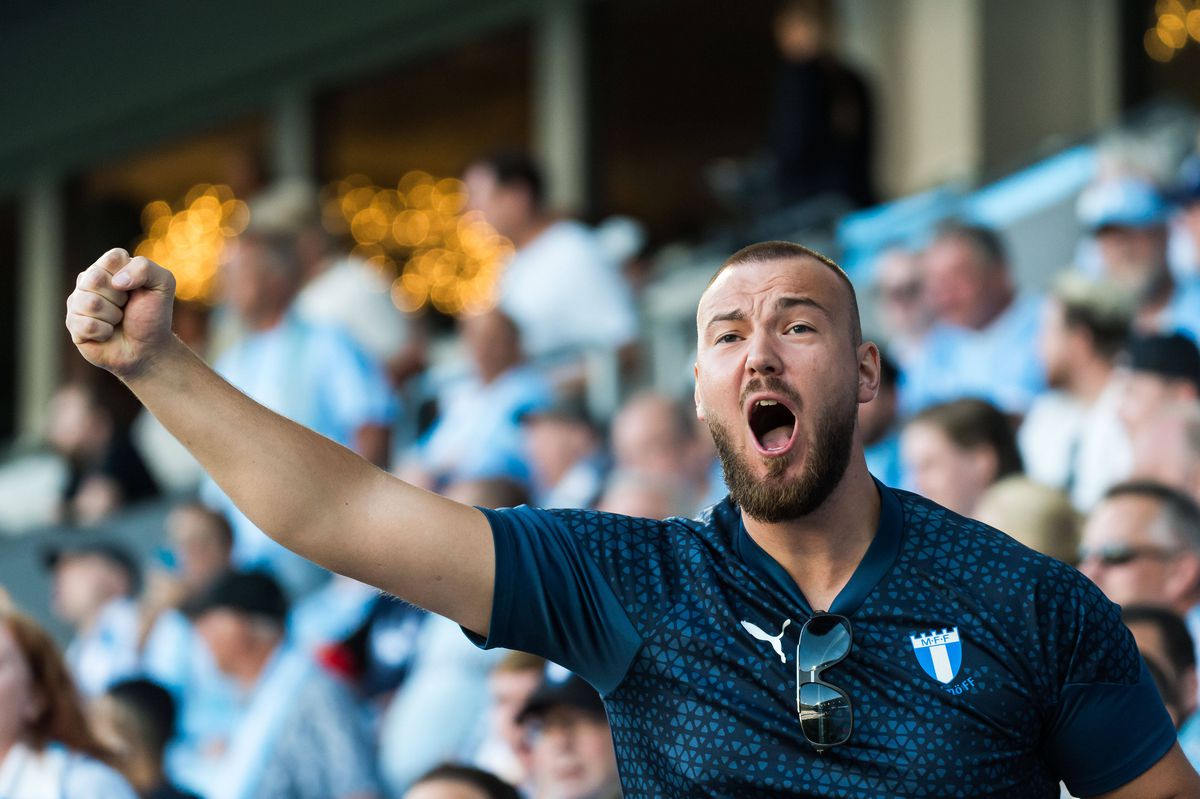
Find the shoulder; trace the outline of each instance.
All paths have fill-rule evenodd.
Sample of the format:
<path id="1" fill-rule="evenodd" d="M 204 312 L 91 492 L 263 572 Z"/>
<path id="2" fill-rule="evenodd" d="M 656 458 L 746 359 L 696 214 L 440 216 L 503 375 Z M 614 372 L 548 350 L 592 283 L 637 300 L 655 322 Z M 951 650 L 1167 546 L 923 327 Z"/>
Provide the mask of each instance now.
<path id="1" fill-rule="evenodd" d="M 904 560 L 936 569 L 943 578 L 980 590 L 1004 586 L 1024 592 L 1045 585 L 1055 585 L 1083 592 L 1095 588 L 1089 580 L 1068 564 L 1029 548 L 1010 536 L 979 521 L 962 516 L 924 497 L 904 490 L 894 489 L 903 507 L 905 532 L 902 550 Z"/>

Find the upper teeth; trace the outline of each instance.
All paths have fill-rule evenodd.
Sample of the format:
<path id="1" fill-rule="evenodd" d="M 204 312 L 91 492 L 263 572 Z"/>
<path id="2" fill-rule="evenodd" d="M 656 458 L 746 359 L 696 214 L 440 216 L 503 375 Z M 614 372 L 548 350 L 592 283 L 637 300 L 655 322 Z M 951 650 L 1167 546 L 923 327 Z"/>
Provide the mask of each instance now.
<path id="1" fill-rule="evenodd" d="M 757 406 L 771 406 L 779 404 L 777 401 L 769 399 L 762 399 L 757 402 Z"/>

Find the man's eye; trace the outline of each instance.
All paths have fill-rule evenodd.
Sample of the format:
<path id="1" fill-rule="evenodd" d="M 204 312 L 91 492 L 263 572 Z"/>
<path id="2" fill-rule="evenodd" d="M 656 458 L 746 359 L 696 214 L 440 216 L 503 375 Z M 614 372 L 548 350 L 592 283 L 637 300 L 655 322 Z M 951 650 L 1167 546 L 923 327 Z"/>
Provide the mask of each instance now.
<path id="1" fill-rule="evenodd" d="M 793 325 L 789 328 L 789 332 L 794 333 L 800 333 L 813 332 L 815 328 L 803 323 L 798 323 Z"/>
<path id="2" fill-rule="evenodd" d="M 720 336 L 715 342 L 721 344 L 726 343 L 731 343 L 736 341 L 740 338 L 737 334 L 733 333 L 727 333 Z"/>

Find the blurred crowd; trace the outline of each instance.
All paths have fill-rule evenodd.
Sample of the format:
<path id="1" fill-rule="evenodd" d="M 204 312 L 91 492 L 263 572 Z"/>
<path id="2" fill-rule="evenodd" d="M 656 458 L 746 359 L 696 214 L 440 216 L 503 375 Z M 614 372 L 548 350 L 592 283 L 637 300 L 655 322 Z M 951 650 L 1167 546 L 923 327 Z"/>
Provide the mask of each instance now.
<path id="1" fill-rule="evenodd" d="M 0 797 L 51 796 L 336 799 L 526 797 L 530 799 L 610 799 L 621 794 L 601 697 L 584 680 L 524 652 L 480 651 L 454 624 L 326 571 L 278 546 L 241 514 L 150 416 L 129 413 L 100 377 L 63 385 L 53 400 L 50 443 L 70 467 L 58 508 L 63 523 L 89 525 L 156 495 L 173 502 L 153 558 L 145 562 L 113 540 L 84 535 L 61 539 L 43 553 L 55 613 L 73 632 L 65 652 L 8 598 L 0 598 Z M 1106 165 L 1079 198 L 1080 258 L 1072 265 L 1046 264 L 1056 274 L 1043 294 L 1018 284 L 1003 234 L 966 220 L 945 220 L 920 243 L 885 247 L 859 284 L 885 353 L 880 395 L 859 412 L 870 471 L 884 484 L 915 491 L 1077 567 L 1120 605 L 1194 764 L 1200 765 L 1196 660 L 1200 621 L 1200 154 L 1193 154 L 1168 181 L 1130 164 Z M 502 275 L 495 309 L 455 320 L 453 333 L 439 335 L 391 303 L 385 280 L 323 227 L 316 191 L 302 183 L 278 183 L 250 199 L 250 224 L 226 255 L 220 304 L 203 328 L 179 329 L 225 378 L 251 397 L 416 485 L 473 505 L 593 508 L 645 517 L 693 516 L 725 494 L 710 433 L 695 417 L 690 384 L 662 392 L 638 387 L 646 353 L 634 259 L 639 248 L 547 211 L 543 174 L 524 153 L 501 151 L 476 159 L 462 172 L 470 205 L 516 248 Z M 780 90 L 868 115 L 869 99 L 851 74 L 808 56 L 803 34 L 780 23 L 781 49 L 792 54 Z M 615 413 L 601 419 L 590 391 L 598 354 L 629 388 Z M 781 174 L 812 175 L 810 153 L 780 151 Z M 872 190 L 857 172 L 836 190 L 868 203 Z M 862 120 L 839 152 L 848 163 L 867 145 Z M 781 142 L 803 139 L 786 113 L 775 121 Z M 793 185 L 788 197 L 828 189 Z"/>

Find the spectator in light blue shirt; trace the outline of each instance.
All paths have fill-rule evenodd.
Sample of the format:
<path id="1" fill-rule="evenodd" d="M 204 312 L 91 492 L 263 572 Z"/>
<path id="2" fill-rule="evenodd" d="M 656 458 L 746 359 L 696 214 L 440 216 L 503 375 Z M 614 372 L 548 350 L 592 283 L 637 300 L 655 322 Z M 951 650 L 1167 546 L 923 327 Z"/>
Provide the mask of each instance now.
<path id="1" fill-rule="evenodd" d="M 938 321 L 925 339 L 922 351 L 911 360 L 901 385 L 901 403 L 905 414 L 915 413 L 931 405 L 963 397 L 982 398 L 1010 414 L 1022 414 L 1044 386 L 1043 370 L 1036 351 L 1042 302 L 1038 297 L 1018 295 L 1013 283 L 1003 243 L 995 232 L 982 227 L 956 224 L 941 229 L 923 256 L 925 288 Z"/>
<path id="2" fill-rule="evenodd" d="M 299 283 L 300 271 L 294 243 L 289 236 L 252 231 L 242 236 L 229 258 L 224 276 L 226 299 L 250 332 L 221 356 L 215 369 L 232 384 L 267 407 L 353 450 L 383 467 L 385 463 L 395 403 L 382 370 L 340 329 L 305 321 L 290 310 Z M 207 504 L 227 514 L 234 531 L 233 561 L 237 567 L 269 569 L 295 595 L 305 593 L 321 581 L 325 573 L 272 541 L 256 528 L 210 480 L 202 491 Z"/>

